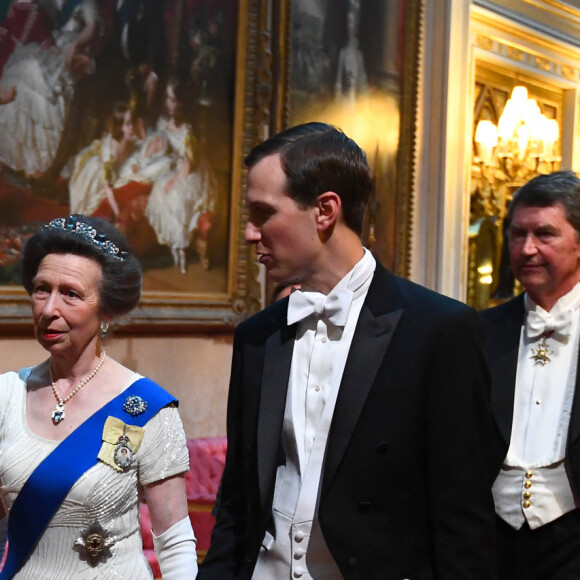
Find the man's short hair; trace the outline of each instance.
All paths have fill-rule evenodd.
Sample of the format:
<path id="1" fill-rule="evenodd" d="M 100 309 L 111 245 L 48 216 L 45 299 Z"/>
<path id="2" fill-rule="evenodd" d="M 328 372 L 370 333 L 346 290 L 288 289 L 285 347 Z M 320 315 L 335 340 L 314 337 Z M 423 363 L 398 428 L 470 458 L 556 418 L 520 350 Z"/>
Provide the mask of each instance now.
<path id="1" fill-rule="evenodd" d="M 559 171 L 549 174 L 542 174 L 534 178 L 515 192 L 508 210 L 508 223 L 511 223 L 515 209 L 520 206 L 550 207 L 558 203 L 562 204 L 567 219 L 580 236 L 580 180 L 573 171 Z"/>
<path id="2" fill-rule="evenodd" d="M 365 154 L 359 146 L 339 129 L 331 125 L 318 122 L 312 122 L 292 127 L 279 133 L 253 148 L 244 160 L 246 167 L 251 168 L 264 158 L 274 154 L 279 154 L 282 168 L 286 176 L 287 184 L 286 189 L 289 196 L 302 208 L 314 206 L 318 196 L 330 190 L 341 198 L 343 219 L 348 227 L 361 235 L 365 210 L 374 188 L 374 182 Z"/>

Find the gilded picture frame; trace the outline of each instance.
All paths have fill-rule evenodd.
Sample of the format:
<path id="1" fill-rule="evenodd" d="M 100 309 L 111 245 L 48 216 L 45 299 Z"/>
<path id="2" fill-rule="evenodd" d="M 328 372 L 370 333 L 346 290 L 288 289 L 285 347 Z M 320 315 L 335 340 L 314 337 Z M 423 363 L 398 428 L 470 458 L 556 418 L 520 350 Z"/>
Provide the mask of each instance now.
<path id="1" fill-rule="evenodd" d="M 402 276 L 410 276 L 410 244 L 413 221 L 413 163 L 415 147 L 420 20 L 422 16 L 421 0 L 336 0 L 292 0 L 286 2 L 282 24 L 288 40 L 288 50 L 283 54 L 286 70 L 281 126 L 311 121 L 324 121 L 340 127 L 364 149 L 375 177 L 375 196 L 370 203 L 362 241 L 387 268 Z"/>
<path id="2" fill-rule="evenodd" d="M 177 333 L 230 331 L 242 320 L 258 310 L 263 304 L 263 284 L 253 251 L 244 241 L 246 213 L 243 201 L 245 182 L 243 159 L 252 146 L 279 130 L 307 119 L 296 98 L 296 81 L 292 77 L 292 63 L 299 49 L 295 33 L 298 6 L 295 0 L 166 0 L 160 2 L 142 0 L 150 6 L 163 6 L 167 53 L 170 60 L 186 50 L 191 58 L 181 69 L 210 85 L 217 77 L 205 76 L 202 61 L 216 62 L 212 50 L 225 45 L 230 48 L 219 82 L 225 108 L 220 111 L 219 118 L 226 126 L 217 137 L 199 130 L 199 122 L 211 117 L 200 113 L 194 120 L 194 138 L 220 163 L 218 178 L 219 190 L 205 252 L 195 233 L 188 250 L 187 273 L 181 277 L 171 261 L 169 249 L 165 246 L 162 257 L 144 252 L 144 289 L 140 306 L 116 324 L 116 333 Z M 390 15 L 397 13 L 397 76 L 380 83 L 369 76 L 374 93 L 389 93 L 391 102 L 396 104 L 396 118 L 389 121 L 389 153 L 361 141 L 377 177 L 377 190 L 367 217 L 363 241 L 388 268 L 405 277 L 409 274 L 412 215 L 412 178 L 417 80 L 418 35 L 421 7 L 421 0 L 368 0 L 359 4 L 379 8 L 387 27 L 384 31 L 378 20 L 376 35 L 386 34 Z M 28 195 L 9 196 L 3 187 L 0 176 L 0 225 L 3 243 L 0 249 L 0 328 L 5 335 L 31 332 L 29 298 L 13 276 L 9 282 L 2 261 L 8 254 L 17 255 L 22 239 L 11 235 L 12 219 L 23 205 L 30 209 L 35 207 Z M 50 208 L 68 195 L 59 180 L 55 191 L 46 187 L 46 182 L 30 174 L 23 181 L 32 180 Z M 199 82 L 190 100 L 190 106 L 208 101 Z M 99 7 L 111 4 L 103 19 L 105 26 L 114 16 L 115 0 L 101 0 Z M 342 2 L 335 7 L 340 20 L 347 20 L 349 2 Z M 100 102 L 103 88 L 97 84 L 89 96 Z M 95 136 L 94 118 L 80 116 L 85 125 L 90 121 Z M 336 122 L 335 118 L 318 116 L 317 120 Z M 161 75 L 160 86 L 168 80 Z M 22 226 L 34 225 L 25 219 Z"/>
<path id="3" fill-rule="evenodd" d="M 116 333 L 157 333 L 227 331 L 260 307 L 258 271 L 243 235 L 245 220 L 242 198 L 245 178 L 242 166 L 243 156 L 260 137 L 261 128 L 269 119 L 258 120 L 254 113 L 257 87 L 256 71 L 260 64 L 259 32 L 266 2 L 262 0 L 221 0 L 210 2 L 203 0 L 145 0 L 136 4 L 162 11 L 167 70 L 143 69 L 155 71 L 162 96 L 159 100 L 162 109 L 170 76 L 186 77 L 190 109 L 198 108 L 190 119 L 192 140 L 197 148 L 191 158 L 214 164 L 212 178 L 215 183 L 209 222 L 202 237 L 201 217 L 197 222 L 197 230 L 193 231 L 182 275 L 178 263 L 172 264 L 169 246 L 162 247 L 158 237 L 154 252 L 142 240 L 154 240 L 153 234 L 148 238 L 140 231 L 135 244 L 144 244 L 141 255 L 144 266 L 144 282 L 141 302 L 135 310 L 116 323 Z M 37 175 L 14 165 L 0 176 L 0 225 L 3 240 L 0 249 L 0 329 L 5 334 L 28 334 L 32 329 L 28 295 L 18 281 L 18 254 L 28 235 L 50 219 L 68 214 L 72 206 L 72 188 L 63 187 L 63 174 L 43 170 Z M 95 132 L 98 116 L 87 113 L 84 103 L 112 100 L 103 83 L 110 75 L 95 82 L 94 72 L 99 70 L 104 40 L 98 38 L 93 55 L 89 46 L 83 54 L 91 57 L 91 62 L 80 61 L 90 73 L 73 76 L 77 100 L 81 100 L 80 114 L 71 106 L 63 125 L 77 120 L 75 138 L 92 122 L 92 138 L 67 152 L 71 176 L 77 168 L 77 157 L 105 134 Z M 103 0 L 98 3 L 100 26 L 112 34 L 119 19 L 115 0 Z M 120 75 L 113 57 L 112 72 L 129 87 L 129 66 Z M 67 48 L 50 39 L 55 55 Z M 91 80 L 84 89 L 84 99 L 77 99 L 83 93 L 80 87 L 87 79 Z M 56 158 L 63 148 L 64 136 L 59 142 L 58 152 L 52 152 Z M 7 62 L 5 70 L 10 71 L 10 55 L 4 47 Z M 139 197 L 142 209 L 151 197 Z M 19 83 L 16 102 L 24 91 Z M 115 196 L 123 189 L 114 187 Z M 143 12 L 132 15 L 142 19 Z M 152 18 L 155 26 L 161 19 Z M 125 93 L 130 101 L 132 93 Z"/>

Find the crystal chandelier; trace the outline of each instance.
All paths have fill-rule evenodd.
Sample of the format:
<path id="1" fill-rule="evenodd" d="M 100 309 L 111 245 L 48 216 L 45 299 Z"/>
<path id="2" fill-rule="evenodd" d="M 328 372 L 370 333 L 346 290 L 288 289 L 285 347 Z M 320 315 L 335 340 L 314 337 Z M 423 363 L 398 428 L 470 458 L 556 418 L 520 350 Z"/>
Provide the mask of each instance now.
<path id="1" fill-rule="evenodd" d="M 540 172 L 540 166 L 543 162 L 549 164 L 548 169 L 553 169 L 553 164 L 560 161 L 557 151 L 559 136 L 559 127 L 556 119 L 548 119 L 541 111 L 536 101 L 528 97 L 528 89 L 524 86 L 515 86 L 500 117 L 497 127 L 491 120 L 479 120 L 475 133 L 476 153 L 475 161 L 481 165 L 483 171 L 487 167 L 496 165 L 504 171 L 508 180 L 515 182 L 526 181 Z"/>

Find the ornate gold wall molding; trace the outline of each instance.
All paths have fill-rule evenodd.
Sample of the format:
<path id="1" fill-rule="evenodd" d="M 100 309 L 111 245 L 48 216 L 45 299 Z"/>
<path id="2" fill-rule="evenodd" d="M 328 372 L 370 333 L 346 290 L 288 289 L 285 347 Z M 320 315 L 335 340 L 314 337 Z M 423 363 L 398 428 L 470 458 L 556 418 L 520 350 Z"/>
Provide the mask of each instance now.
<path id="1" fill-rule="evenodd" d="M 568 21 L 576 24 L 580 24 L 580 9 L 574 7 L 567 3 L 556 0 L 523 0 L 523 2 Z"/>
<path id="2" fill-rule="evenodd" d="M 490 38 L 495 43 L 499 46 L 513 46 L 531 54 L 542 55 L 550 54 L 558 61 L 569 64 L 578 60 L 579 49 L 565 42 L 554 39 L 550 39 L 548 34 L 542 35 L 536 32 L 518 25 L 507 19 L 501 18 L 489 11 L 476 8 L 471 9 L 471 29 L 474 34 Z M 573 23 L 574 27 L 580 26 L 580 21 Z"/>
<path id="3" fill-rule="evenodd" d="M 492 35 L 480 33 L 476 35 L 475 46 L 492 58 L 499 57 L 513 62 L 514 66 L 521 67 L 523 66 L 531 72 L 536 71 L 541 74 L 548 72 L 555 78 L 560 78 L 565 81 L 580 82 L 580 67 L 576 67 L 567 63 L 563 60 L 559 60 L 545 56 L 540 50 L 534 50 L 528 49 Z M 481 57 L 485 60 L 485 54 Z"/>

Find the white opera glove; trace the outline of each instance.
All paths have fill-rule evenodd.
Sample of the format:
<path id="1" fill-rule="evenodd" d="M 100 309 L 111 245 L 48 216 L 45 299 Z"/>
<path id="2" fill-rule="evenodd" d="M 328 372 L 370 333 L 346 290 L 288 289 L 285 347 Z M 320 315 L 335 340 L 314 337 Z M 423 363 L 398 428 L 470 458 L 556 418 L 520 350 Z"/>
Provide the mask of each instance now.
<path id="1" fill-rule="evenodd" d="M 160 566 L 163 580 L 177 580 L 192 579 L 196 578 L 198 569 L 196 550 L 196 540 L 189 517 L 186 517 L 169 528 L 158 537 L 153 533 L 153 540 L 154 546 Z"/>

